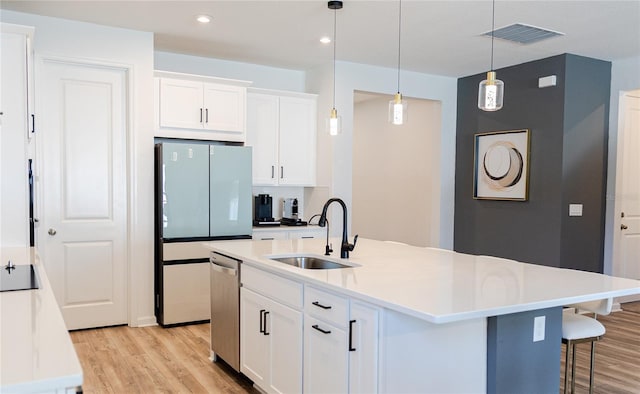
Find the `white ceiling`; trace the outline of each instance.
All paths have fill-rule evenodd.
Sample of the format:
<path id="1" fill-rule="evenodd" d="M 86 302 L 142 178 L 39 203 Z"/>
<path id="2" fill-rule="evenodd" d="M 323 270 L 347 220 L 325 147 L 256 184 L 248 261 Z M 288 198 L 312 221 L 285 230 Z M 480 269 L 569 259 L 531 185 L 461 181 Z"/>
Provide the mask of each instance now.
<path id="1" fill-rule="evenodd" d="M 334 47 L 318 43 L 322 35 L 333 36 L 333 13 L 323 0 L 285 1 L 32 1 L 1 0 L 0 7 L 4 9 L 84 21 L 145 31 L 155 32 L 155 50 L 240 61 L 298 70 L 306 70 L 332 61 Z M 495 28 L 518 22 L 561 32 L 566 35 L 528 45 L 522 45 L 495 40 L 495 69 L 563 53 L 571 53 L 610 61 L 640 55 L 640 0 L 616 1 L 498 0 L 495 6 Z M 402 4 L 402 69 L 425 73 L 457 77 L 488 71 L 490 63 L 490 38 L 480 36 L 491 29 L 491 0 L 464 1 L 404 0 Z M 337 11 L 337 60 L 397 68 L 398 0 L 344 0 L 344 9 Z M 203 26 L 194 20 L 199 13 L 213 16 L 213 22 Z"/>

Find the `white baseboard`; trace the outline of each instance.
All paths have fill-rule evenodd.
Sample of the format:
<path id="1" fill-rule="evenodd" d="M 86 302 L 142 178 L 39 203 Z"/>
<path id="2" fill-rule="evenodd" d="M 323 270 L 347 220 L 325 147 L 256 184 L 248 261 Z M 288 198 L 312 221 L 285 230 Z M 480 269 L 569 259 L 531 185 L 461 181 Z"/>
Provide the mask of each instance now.
<path id="1" fill-rule="evenodd" d="M 142 327 L 153 326 L 157 325 L 157 321 L 155 316 L 147 316 L 145 317 L 141 317 L 139 318 L 135 321 L 130 322 L 130 327 Z"/>

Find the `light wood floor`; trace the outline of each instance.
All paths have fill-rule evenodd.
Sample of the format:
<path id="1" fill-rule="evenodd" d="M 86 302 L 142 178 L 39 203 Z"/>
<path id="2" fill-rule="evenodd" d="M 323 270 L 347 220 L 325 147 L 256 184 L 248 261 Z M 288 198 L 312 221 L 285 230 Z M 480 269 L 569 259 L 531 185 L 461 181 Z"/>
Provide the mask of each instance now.
<path id="1" fill-rule="evenodd" d="M 130 328 L 126 326 L 76 331 L 70 334 L 81 362 L 84 373 L 84 393 L 258 393 L 248 380 L 223 364 L 209 362 L 209 324 L 199 324 L 165 329 L 160 327 Z M 640 394 L 640 302 L 632 304 L 634 311 L 627 310 L 598 318 L 607 328 L 606 336 L 596 345 L 595 394 Z M 587 393 L 588 382 L 589 344 L 577 345 L 576 389 L 577 393 Z M 564 346 L 562 346 L 562 366 L 564 363 Z M 558 374 L 563 378 L 563 368 Z"/>

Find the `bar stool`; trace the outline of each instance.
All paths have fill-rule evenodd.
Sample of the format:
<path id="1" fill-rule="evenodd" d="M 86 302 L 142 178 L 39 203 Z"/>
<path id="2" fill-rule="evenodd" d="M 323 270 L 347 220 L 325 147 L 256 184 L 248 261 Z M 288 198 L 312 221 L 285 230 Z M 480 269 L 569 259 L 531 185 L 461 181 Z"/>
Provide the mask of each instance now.
<path id="1" fill-rule="evenodd" d="M 564 393 L 568 394 L 569 370 L 569 365 L 571 365 L 571 393 L 575 393 L 575 345 L 578 343 L 591 342 L 590 376 L 589 387 L 589 394 L 593 393 L 594 362 L 595 358 L 595 343 L 601 339 L 605 333 L 605 327 L 597 320 L 597 315 L 608 315 L 611 311 L 613 299 L 611 298 L 600 300 L 569 305 L 567 306 L 575 308 L 575 314 L 568 311 L 563 312 L 562 325 L 562 343 L 566 344 L 565 372 Z M 597 314 L 593 318 L 579 314 L 580 309 Z M 569 363 L 570 357 L 571 353 L 571 364 Z"/>

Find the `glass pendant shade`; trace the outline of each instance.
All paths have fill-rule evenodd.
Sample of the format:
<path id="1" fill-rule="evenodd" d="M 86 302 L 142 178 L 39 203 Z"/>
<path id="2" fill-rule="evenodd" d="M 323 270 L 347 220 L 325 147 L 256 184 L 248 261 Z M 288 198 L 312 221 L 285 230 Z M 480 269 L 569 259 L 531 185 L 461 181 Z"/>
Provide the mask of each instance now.
<path id="1" fill-rule="evenodd" d="M 341 117 L 337 115 L 337 111 L 334 107 L 330 113 L 330 117 L 328 118 L 327 125 L 328 131 L 331 136 L 334 136 L 342 133 Z"/>
<path id="2" fill-rule="evenodd" d="M 395 125 L 401 125 L 407 122 L 408 118 L 408 105 L 407 101 L 403 100 L 401 93 L 396 93 L 393 100 L 389 101 L 389 116 L 388 118 L 389 122 Z"/>
<path id="3" fill-rule="evenodd" d="M 485 111 L 496 111 L 501 109 L 503 105 L 504 91 L 504 85 L 503 81 L 496 79 L 496 74 L 493 70 L 487 73 L 487 79 L 480 82 L 479 86 L 478 101 L 478 108 Z"/>

